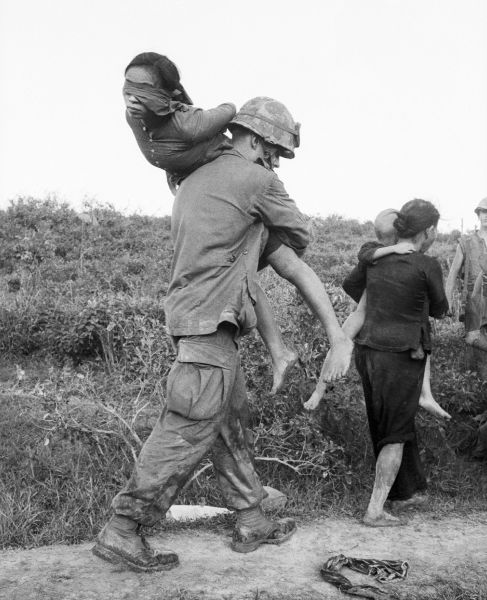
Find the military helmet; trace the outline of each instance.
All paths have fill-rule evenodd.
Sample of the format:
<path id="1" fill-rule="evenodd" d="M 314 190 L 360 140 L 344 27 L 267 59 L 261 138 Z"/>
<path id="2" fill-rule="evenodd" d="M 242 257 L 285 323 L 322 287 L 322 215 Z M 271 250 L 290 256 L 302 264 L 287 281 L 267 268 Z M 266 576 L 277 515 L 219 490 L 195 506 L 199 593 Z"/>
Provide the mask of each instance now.
<path id="1" fill-rule="evenodd" d="M 482 199 L 476 208 L 474 212 L 477 214 L 478 217 L 480 210 L 486 210 L 487 212 L 487 197 L 483 199 Z"/>
<path id="2" fill-rule="evenodd" d="M 244 104 L 230 123 L 252 131 L 266 142 L 270 144 L 279 146 L 281 156 L 288 158 L 294 158 L 294 151 L 300 144 L 300 124 L 295 122 L 290 112 L 281 102 L 265 96 L 260 96 L 252 99 Z"/>

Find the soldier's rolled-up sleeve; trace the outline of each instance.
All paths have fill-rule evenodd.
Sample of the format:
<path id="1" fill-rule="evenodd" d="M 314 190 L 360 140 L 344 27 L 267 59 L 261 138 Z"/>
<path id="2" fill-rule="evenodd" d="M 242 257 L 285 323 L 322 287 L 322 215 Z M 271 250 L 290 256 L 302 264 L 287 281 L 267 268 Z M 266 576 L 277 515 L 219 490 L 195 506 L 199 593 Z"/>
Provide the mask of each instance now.
<path id="1" fill-rule="evenodd" d="M 185 140 L 196 143 L 213 138 L 225 129 L 236 114 L 236 106 L 230 103 L 224 103 L 215 108 L 207 110 L 191 107 L 189 111 L 175 114 L 181 133 Z"/>
<path id="2" fill-rule="evenodd" d="M 268 185 L 260 196 L 256 200 L 253 210 L 256 214 L 269 229 L 279 231 L 279 236 L 282 241 L 298 253 L 302 253 L 306 248 L 310 241 L 310 221 L 300 212 L 295 203 L 288 195 L 282 183 L 274 173 Z"/>

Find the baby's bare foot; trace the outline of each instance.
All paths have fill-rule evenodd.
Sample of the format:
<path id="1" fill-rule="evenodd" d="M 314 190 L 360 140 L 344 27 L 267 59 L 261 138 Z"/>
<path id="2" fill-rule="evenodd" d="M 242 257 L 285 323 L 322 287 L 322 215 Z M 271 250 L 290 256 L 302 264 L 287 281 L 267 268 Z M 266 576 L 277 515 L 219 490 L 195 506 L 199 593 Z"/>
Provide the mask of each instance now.
<path id="1" fill-rule="evenodd" d="M 323 396 L 326 391 L 326 385 L 322 384 L 318 384 L 317 388 L 315 390 L 307 401 L 302 404 L 304 408 L 309 411 L 315 410 L 319 405 Z"/>
<path id="2" fill-rule="evenodd" d="M 352 341 L 348 338 L 345 338 L 333 344 L 327 354 L 321 373 L 321 378 L 325 381 L 333 381 L 345 375 L 349 367 L 354 345 Z"/>
<path id="3" fill-rule="evenodd" d="M 419 406 L 436 417 L 441 418 L 448 420 L 451 420 L 451 415 L 447 412 L 439 405 L 431 394 L 424 395 L 422 394 L 419 400 Z"/>
<path id="4" fill-rule="evenodd" d="M 272 361 L 273 373 L 273 385 L 270 394 L 274 395 L 282 389 L 285 383 L 286 378 L 289 372 L 294 366 L 298 360 L 298 356 L 296 352 L 286 349 L 286 352 L 279 357 L 278 361 Z"/>

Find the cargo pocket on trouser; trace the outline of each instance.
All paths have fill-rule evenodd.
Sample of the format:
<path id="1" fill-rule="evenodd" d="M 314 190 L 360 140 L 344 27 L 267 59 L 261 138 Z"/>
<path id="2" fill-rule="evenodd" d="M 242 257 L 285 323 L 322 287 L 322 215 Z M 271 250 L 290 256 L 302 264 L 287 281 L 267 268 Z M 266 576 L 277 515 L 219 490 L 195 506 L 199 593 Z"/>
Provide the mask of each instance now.
<path id="1" fill-rule="evenodd" d="M 232 358 L 224 348 L 212 346 L 208 344 L 180 341 L 177 359 L 168 377 L 167 386 L 167 409 L 191 420 L 217 420 L 223 416 L 229 390 Z"/>

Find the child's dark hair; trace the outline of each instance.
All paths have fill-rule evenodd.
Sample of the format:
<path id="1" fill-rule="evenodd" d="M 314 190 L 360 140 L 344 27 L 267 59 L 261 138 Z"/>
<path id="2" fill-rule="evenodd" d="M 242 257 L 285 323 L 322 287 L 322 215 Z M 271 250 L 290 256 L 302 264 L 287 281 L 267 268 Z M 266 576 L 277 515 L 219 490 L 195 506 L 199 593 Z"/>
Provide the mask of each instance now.
<path id="1" fill-rule="evenodd" d="M 175 64 L 167 57 L 154 52 L 146 52 L 136 55 L 125 69 L 125 75 L 128 69 L 135 66 L 140 66 L 149 67 L 151 72 L 158 77 L 161 87 L 170 92 L 174 91 L 180 87 L 180 74 Z"/>
<path id="2" fill-rule="evenodd" d="M 410 238 L 432 226 L 437 226 L 440 216 L 439 212 L 431 202 L 420 199 L 415 199 L 406 203 L 401 209 L 396 220 L 394 222 L 394 227 L 401 238 Z"/>

